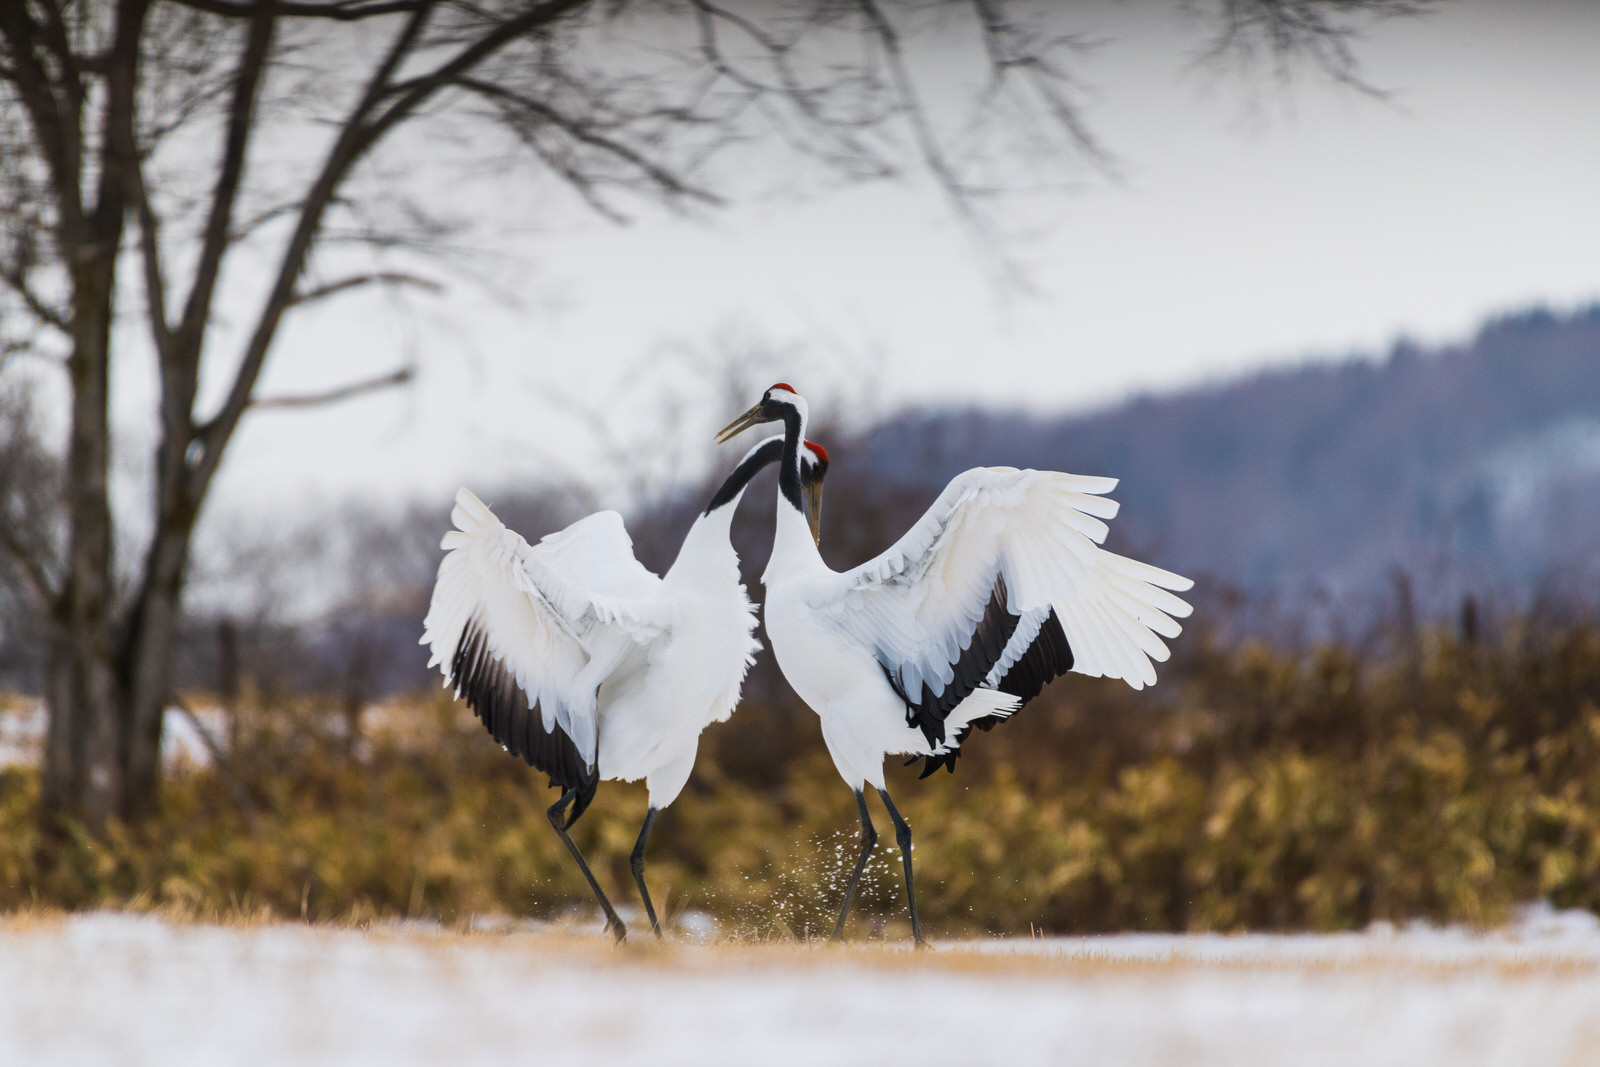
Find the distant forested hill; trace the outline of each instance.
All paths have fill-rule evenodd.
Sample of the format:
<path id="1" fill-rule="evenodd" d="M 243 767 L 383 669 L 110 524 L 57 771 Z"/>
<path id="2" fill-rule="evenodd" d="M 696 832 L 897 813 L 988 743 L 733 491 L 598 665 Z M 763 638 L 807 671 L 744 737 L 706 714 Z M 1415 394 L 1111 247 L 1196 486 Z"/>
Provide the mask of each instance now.
<path id="1" fill-rule="evenodd" d="M 835 471 L 852 481 L 929 491 L 970 465 L 1009 465 L 1118 476 L 1123 512 L 1113 527 L 1121 545 L 1183 572 L 1219 579 L 1252 594 L 1291 598 L 1310 592 L 1362 597 L 1403 569 L 1422 596 L 1441 608 L 1467 590 L 1524 596 L 1557 582 L 1566 588 L 1600 579 L 1600 305 L 1566 317 L 1539 310 L 1490 321 L 1469 343 L 1434 350 L 1400 343 L 1383 359 L 1302 366 L 1171 396 L 1144 398 L 1089 416 L 1041 418 L 974 410 L 911 413 L 878 426 L 843 452 Z"/>

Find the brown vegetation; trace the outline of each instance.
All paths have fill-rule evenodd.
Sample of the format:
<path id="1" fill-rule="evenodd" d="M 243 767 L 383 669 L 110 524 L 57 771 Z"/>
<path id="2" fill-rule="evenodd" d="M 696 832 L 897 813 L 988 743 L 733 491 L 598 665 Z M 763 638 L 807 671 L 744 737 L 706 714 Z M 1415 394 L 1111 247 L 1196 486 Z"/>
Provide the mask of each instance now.
<path id="1" fill-rule="evenodd" d="M 914 830 L 926 921 L 939 933 L 1352 928 L 1379 919 L 1495 923 L 1514 902 L 1545 897 L 1559 906 L 1600 908 L 1600 629 L 1586 622 L 1524 621 L 1480 641 L 1441 631 L 1397 637 L 1366 653 L 1331 644 L 1297 656 L 1249 643 L 1230 649 L 1192 633 L 1159 686 L 1144 693 L 1077 675 L 1057 683 L 1015 721 L 975 739 L 957 772 L 915 784 L 903 769 L 891 784 Z M 422 915 L 457 923 L 479 912 L 535 917 L 588 906 L 588 893 L 542 816 L 551 796 L 534 774 L 496 748 L 475 720 L 441 696 L 400 701 L 369 713 L 366 737 L 352 748 L 337 703 L 246 695 L 237 704 L 229 770 L 189 770 L 164 787 L 158 818 L 141 831 L 78 837 L 46 871 L 34 863 L 36 771 L 0 771 L 0 906 L 176 906 L 204 914 L 258 913 L 325 920 Z M 832 769 L 808 712 L 782 700 L 745 703 L 729 724 L 709 729 L 690 790 L 664 815 L 652 843 L 651 879 L 671 912 L 705 910 L 743 937 L 806 936 L 825 930 L 855 838 L 853 800 Z M 619 899 L 632 900 L 625 860 L 645 804 L 641 787 L 608 784 L 575 834 Z M 900 935 L 904 911 L 893 845 L 879 849 L 855 927 Z"/>

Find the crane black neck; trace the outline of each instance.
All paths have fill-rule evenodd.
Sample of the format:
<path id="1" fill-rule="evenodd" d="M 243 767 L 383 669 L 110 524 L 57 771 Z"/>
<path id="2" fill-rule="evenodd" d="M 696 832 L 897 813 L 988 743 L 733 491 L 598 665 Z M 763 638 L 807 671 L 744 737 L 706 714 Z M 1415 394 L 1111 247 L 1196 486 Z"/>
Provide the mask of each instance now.
<path id="1" fill-rule="evenodd" d="M 715 493 L 703 513 L 709 515 L 716 510 L 736 501 L 753 477 L 768 465 L 778 461 L 783 455 L 785 440 L 773 438 L 754 449 L 735 467 Z"/>
<path id="2" fill-rule="evenodd" d="M 779 489 L 782 496 L 804 517 L 805 511 L 802 495 L 802 488 L 800 451 L 805 431 L 804 419 L 800 411 L 793 407 L 785 406 L 782 417 L 785 427 L 781 467 L 779 474 Z"/>

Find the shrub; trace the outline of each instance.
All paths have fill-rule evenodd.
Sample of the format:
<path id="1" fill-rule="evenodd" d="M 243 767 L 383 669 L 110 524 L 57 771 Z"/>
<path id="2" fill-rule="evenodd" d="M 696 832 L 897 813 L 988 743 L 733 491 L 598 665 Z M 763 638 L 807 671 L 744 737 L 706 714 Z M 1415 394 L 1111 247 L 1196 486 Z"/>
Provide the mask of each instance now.
<path id="1" fill-rule="evenodd" d="M 1332 644 L 1297 656 L 1248 642 L 1232 649 L 1192 634 L 1153 691 L 1070 675 L 1006 725 L 974 738 L 956 773 L 916 783 L 911 769 L 891 768 L 891 791 L 916 832 L 919 902 L 931 929 L 946 935 L 1027 931 L 1345 929 L 1380 919 L 1496 923 L 1514 902 L 1545 897 L 1560 906 L 1600 908 L 1600 638 L 1592 625 L 1523 622 L 1486 644 L 1438 631 L 1397 638 L 1365 652 Z M 44 836 L 34 824 L 37 772 L 19 766 L 0 771 L 0 906 L 156 906 L 209 916 L 254 914 L 354 921 L 384 916 L 429 916 L 452 924 L 486 912 L 538 918 L 589 906 L 588 890 L 543 816 L 555 796 L 536 774 L 498 749 L 467 711 L 439 696 L 396 701 L 368 712 L 362 738 L 350 739 L 337 701 L 246 696 L 232 709 L 228 767 L 181 770 L 164 785 L 158 817 L 97 842 L 70 825 Z M 856 851 L 856 806 L 829 763 L 810 713 L 778 698 L 744 704 L 731 722 L 708 729 L 691 787 L 661 819 L 651 844 L 650 879 L 659 905 L 708 911 L 734 934 L 761 937 L 825 934 Z M 643 786 L 608 783 L 573 833 L 619 904 L 634 899 L 627 861 L 646 804 Z M 898 854 L 886 815 L 876 813 L 882 839 L 858 903 L 860 927 L 893 935 L 907 932 Z"/>

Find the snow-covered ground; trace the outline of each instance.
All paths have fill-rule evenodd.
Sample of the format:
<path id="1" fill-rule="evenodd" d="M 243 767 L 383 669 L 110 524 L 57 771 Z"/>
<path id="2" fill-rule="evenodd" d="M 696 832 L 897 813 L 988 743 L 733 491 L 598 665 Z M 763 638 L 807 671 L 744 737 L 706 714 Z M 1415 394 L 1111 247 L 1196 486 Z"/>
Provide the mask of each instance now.
<path id="1" fill-rule="evenodd" d="M 102 913 L 59 920 L 0 920 L 0 1064 L 159 1064 L 165 1067 L 232 1064 L 832 1064 L 1181 1065 L 1331 1064 L 1574 1065 L 1600 1062 L 1600 930 L 1592 917 L 1534 911 L 1509 931 L 1487 934 L 1417 929 L 1324 937 L 1116 937 L 946 944 L 934 953 L 913 953 L 898 945 L 639 944 L 613 950 L 600 935 L 559 928 L 456 935 L 419 925 L 353 930 L 288 926 L 179 926 L 153 918 Z"/>
<path id="2" fill-rule="evenodd" d="M 164 712 L 162 739 L 163 765 L 170 771 L 185 765 L 209 766 L 212 756 L 202 729 L 209 733 L 213 742 L 226 737 L 227 721 L 224 710 L 216 707 L 200 707 L 191 715 L 178 708 L 169 708 Z M 0 693 L 0 767 L 38 764 L 44 744 L 48 719 L 45 707 L 41 701 L 6 697 Z"/>

